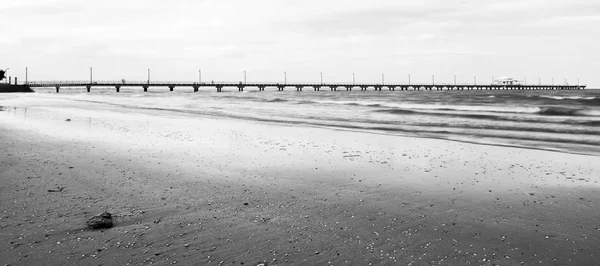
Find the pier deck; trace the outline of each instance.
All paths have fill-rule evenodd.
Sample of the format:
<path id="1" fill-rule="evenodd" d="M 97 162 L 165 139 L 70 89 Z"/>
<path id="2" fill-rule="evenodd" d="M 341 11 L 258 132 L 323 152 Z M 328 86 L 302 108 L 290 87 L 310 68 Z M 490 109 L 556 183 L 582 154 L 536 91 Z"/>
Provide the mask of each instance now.
<path id="1" fill-rule="evenodd" d="M 317 84 L 311 83 L 289 83 L 285 84 L 279 83 L 208 83 L 186 82 L 124 82 L 110 81 L 94 82 L 62 81 L 40 81 L 36 82 L 28 82 L 27 85 L 32 88 L 55 88 L 57 93 L 63 88 L 86 88 L 89 93 L 92 88 L 114 88 L 118 93 L 122 87 L 139 87 L 146 91 L 151 87 L 167 87 L 171 92 L 177 87 L 190 87 L 194 89 L 194 92 L 198 92 L 200 88 L 212 88 L 219 92 L 223 91 L 223 88 L 233 88 L 239 91 L 243 91 L 248 88 L 253 88 L 259 91 L 263 91 L 267 88 L 273 88 L 282 91 L 286 89 L 290 89 L 298 91 L 302 91 L 307 88 L 319 91 L 322 89 L 334 91 L 343 90 L 349 91 L 354 90 L 377 90 L 375 91 L 388 90 L 393 91 L 398 90 L 402 91 L 407 90 L 511 90 L 574 90 L 585 89 L 586 85 L 546 85 L 542 84 L 534 85 L 506 85 L 484 84 L 364 84 L 330 83 Z"/>

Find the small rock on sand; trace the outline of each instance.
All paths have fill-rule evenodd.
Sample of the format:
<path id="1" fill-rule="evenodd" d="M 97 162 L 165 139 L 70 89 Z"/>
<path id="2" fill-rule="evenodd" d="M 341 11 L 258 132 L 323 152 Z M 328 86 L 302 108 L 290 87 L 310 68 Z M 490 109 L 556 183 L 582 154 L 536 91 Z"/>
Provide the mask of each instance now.
<path id="1" fill-rule="evenodd" d="M 86 223 L 87 224 L 89 228 L 93 229 L 110 228 L 113 226 L 112 216 L 109 212 L 105 212 L 95 216 L 94 216 L 87 220 Z"/>
<path id="2" fill-rule="evenodd" d="M 49 189 L 46 191 L 51 192 L 61 192 L 63 191 L 65 187 L 58 187 L 55 189 Z"/>

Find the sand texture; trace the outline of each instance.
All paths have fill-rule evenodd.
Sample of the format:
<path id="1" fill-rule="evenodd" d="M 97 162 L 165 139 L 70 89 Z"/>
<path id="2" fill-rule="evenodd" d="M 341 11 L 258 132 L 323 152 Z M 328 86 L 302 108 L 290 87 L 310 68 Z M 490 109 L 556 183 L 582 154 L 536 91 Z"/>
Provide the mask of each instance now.
<path id="1" fill-rule="evenodd" d="M 279 125 L 148 110 L 132 111 L 116 107 L 95 111 L 90 109 L 16 109 L 0 113 L 0 265 L 125 265 L 130 264 L 245 265 L 379 265 L 592 265 L 600 263 L 600 161 L 600 157 L 429 139 L 403 137 L 294 125 Z M 105 211 L 113 214 L 114 228 L 97 230 L 87 229 L 86 219 Z"/>

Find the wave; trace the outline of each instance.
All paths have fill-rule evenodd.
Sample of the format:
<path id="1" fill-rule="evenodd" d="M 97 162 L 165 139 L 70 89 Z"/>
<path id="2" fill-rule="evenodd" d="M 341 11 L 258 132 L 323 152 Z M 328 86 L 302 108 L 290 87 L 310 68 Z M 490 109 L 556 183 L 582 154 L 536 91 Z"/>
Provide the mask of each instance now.
<path id="1" fill-rule="evenodd" d="M 391 108 L 418 111 L 420 110 L 425 111 L 476 111 L 491 112 L 514 113 L 534 113 L 539 112 L 539 108 L 535 107 L 522 107 L 500 106 L 460 105 L 443 105 L 427 104 L 395 103 L 385 102 L 363 101 L 316 101 L 317 103 L 324 104 L 334 104 L 352 106 L 374 107 Z"/>
<path id="2" fill-rule="evenodd" d="M 333 104 L 340 105 L 355 106 L 376 107 L 393 107 L 395 106 L 390 106 L 390 103 L 379 102 L 361 101 L 338 101 L 322 100 L 318 100 L 313 102 L 323 104 Z"/>
<path id="3" fill-rule="evenodd" d="M 247 100 L 256 101 L 261 99 L 253 95 L 235 94 L 224 94 L 222 95 L 214 95 L 212 96 L 218 99 L 220 98 L 224 99 L 243 100 Z"/>
<path id="4" fill-rule="evenodd" d="M 566 116 L 600 116 L 600 111 L 598 110 L 582 109 L 573 108 L 559 107 L 541 107 L 539 112 L 536 113 L 543 115 Z"/>
<path id="5" fill-rule="evenodd" d="M 596 126 L 600 119 L 585 119 L 586 124 L 579 127 L 544 125 L 537 126 L 525 122 L 521 124 L 512 124 L 503 123 L 493 124 L 470 121 L 454 121 L 443 118 L 433 119 L 402 120 L 385 118 L 380 121 L 378 116 L 345 116 L 343 111 L 341 116 L 321 116 L 316 113 L 309 113 L 317 117 L 306 117 L 306 113 L 296 117 L 291 114 L 283 112 L 273 115 L 268 112 L 255 113 L 230 107 L 219 110 L 209 109 L 210 106 L 191 107 L 166 105 L 161 101 L 159 105 L 144 101 L 139 103 L 127 101 L 115 102 L 112 97 L 103 102 L 78 99 L 71 99 L 75 101 L 96 102 L 126 108 L 159 111 L 178 112 L 193 115 L 204 115 L 227 118 L 251 120 L 274 123 L 297 124 L 331 128 L 355 130 L 386 134 L 416 136 L 447 139 L 462 138 L 474 141 L 483 141 L 487 138 L 499 139 L 504 143 L 524 141 L 539 143 L 551 143 L 544 146 L 553 147 L 561 143 L 561 145 L 578 144 L 598 146 L 598 132 Z M 414 113 L 427 115 L 470 116 L 486 119 L 495 119 L 499 117 L 503 119 L 524 119 L 534 119 L 535 115 L 523 116 L 503 116 L 491 114 L 490 107 L 497 111 L 512 112 L 528 112 L 534 114 L 558 115 L 567 116 L 552 118 L 563 120 L 570 116 L 600 116 L 600 110 L 587 110 L 580 108 L 550 107 L 532 107 L 444 105 L 422 104 L 408 104 L 378 101 L 345 101 L 344 103 L 352 112 L 355 108 L 349 106 L 364 106 L 362 110 L 388 113 L 409 116 Z M 288 98 L 290 102 L 297 103 L 315 104 L 316 100 L 303 100 Z M 416 108 L 384 108 L 380 106 L 403 106 Z M 573 123 L 580 123 L 584 119 L 572 117 Z M 285 99 L 277 98 L 262 99 L 277 102 Z M 485 113 L 481 113 L 470 111 L 484 109 Z M 438 111 L 442 110 L 460 110 L 456 112 Z M 281 104 L 272 104 L 272 108 L 277 108 Z M 525 147 L 535 145 L 530 143 L 524 143 Z M 297 108 L 311 108 L 304 105 Z M 338 105 L 340 101 L 330 101 Z M 181 100 L 175 97 L 176 103 Z M 379 106 L 375 108 L 369 106 Z"/>
<path id="6" fill-rule="evenodd" d="M 379 110 L 375 110 L 375 112 L 383 113 L 398 114 L 413 114 L 418 112 L 416 112 L 411 110 L 401 109 L 383 109 Z"/>
<path id="7" fill-rule="evenodd" d="M 496 115 L 490 114 L 465 113 L 453 113 L 431 112 L 423 112 L 410 110 L 400 109 L 382 109 L 380 110 L 376 110 L 373 112 L 382 113 L 397 114 L 401 115 L 408 114 L 417 114 L 424 115 L 441 116 L 457 118 L 464 118 L 483 119 L 487 120 L 508 121 L 516 121 L 525 120 L 526 122 L 541 123 L 548 123 L 545 121 L 541 121 L 526 119 L 521 118 L 521 119 L 513 117 L 504 117 Z"/>
<path id="8" fill-rule="evenodd" d="M 323 104 L 336 104 L 350 106 L 375 107 L 380 108 L 389 108 L 386 110 L 379 110 L 377 111 L 400 114 L 405 114 L 409 111 L 414 112 L 426 112 L 433 113 L 441 111 L 458 111 L 498 113 L 519 114 L 534 114 L 560 116 L 600 116 L 600 110 L 580 108 L 557 107 L 551 106 L 547 107 L 541 106 L 503 106 L 491 105 L 487 106 L 479 105 L 443 105 L 421 104 L 413 104 L 391 103 L 382 102 L 360 101 L 314 101 Z"/>
<path id="9" fill-rule="evenodd" d="M 578 124 L 592 126 L 600 126 L 600 121 L 585 121 L 581 122 L 576 123 Z"/>
<path id="10" fill-rule="evenodd" d="M 538 97 L 544 98 L 548 98 L 558 100 L 566 100 L 564 99 L 573 100 L 592 100 L 597 99 L 597 97 L 593 97 L 575 96 L 549 96 L 543 95 Z"/>
<path id="11" fill-rule="evenodd" d="M 546 133 L 571 134 L 597 136 L 596 132 L 582 131 L 573 130 L 569 131 L 553 130 L 541 130 L 533 128 L 505 128 L 500 126 L 483 128 L 475 126 L 463 125 L 452 125 L 445 123 L 426 123 L 415 125 L 400 125 L 372 122 L 354 123 L 357 121 L 343 120 L 320 119 L 318 120 L 310 119 L 278 117 L 265 117 L 241 114 L 205 111 L 167 108 L 154 107 L 134 106 L 115 104 L 123 107 L 135 109 L 176 112 L 191 114 L 224 117 L 273 123 L 296 124 L 300 124 L 332 128 L 362 130 L 380 132 L 410 133 L 419 136 L 426 135 L 437 138 L 447 139 L 449 137 L 441 134 L 453 135 L 460 136 L 471 135 L 518 140 L 529 140 L 594 145 L 598 144 L 596 140 L 573 139 L 566 138 L 559 135 L 547 136 L 538 135 L 534 136 L 513 135 L 507 136 L 506 132 L 529 132 Z M 477 129 L 477 133 L 465 131 L 463 131 Z M 505 132 L 504 134 L 494 133 L 494 131 L 498 131 Z"/>
<path id="12" fill-rule="evenodd" d="M 539 117 L 533 116 L 500 116 L 492 114 L 464 113 L 452 113 L 430 112 L 422 112 L 398 109 L 384 109 L 380 110 L 375 110 L 372 112 L 382 113 L 386 113 L 398 115 L 409 115 L 413 114 L 418 115 L 424 115 L 442 117 L 455 118 L 472 119 L 485 120 L 497 122 L 525 123 L 530 125 L 537 124 L 541 125 L 546 124 L 570 125 L 579 126 L 600 126 L 600 120 L 588 120 L 584 117 L 578 116 L 581 118 L 573 119 L 559 119 L 555 120 L 539 119 Z M 379 121 L 377 122 L 385 124 L 387 122 Z M 394 121 L 393 123 L 398 123 L 398 121 Z M 476 122 L 477 125 L 480 122 Z"/>
<path id="13" fill-rule="evenodd" d="M 232 95 L 228 95 L 226 96 L 219 96 L 216 98 L 222 98 L 234 100 L 245 100 L 253 102 L 270 102 L 274 103 L 281 102 L 287 102 L 288 100 L 280 98 L 267 99 L 254 96 L 246 96 Z"/>
<path id="14" fill-rule="evenodd" d="M 276 98 L 272 99 L 266 100 L 266 102 L 287 102 L 288 100 L 283 99 L 279 98 Z"/>
<path id="15" fill-rule="evenodd" d="M 340 123 L 347 125 L 374 125 L 389 128 L 386 130 L 401 130 L 398 128 L 417 127 L 423 132 L 427 132 L 435 128 L 436 133 L 441 128 L 445 129 L 470 130 L 499 130 L 505 132 L 522 132 L 562 134 L 585 135 L 597 136 L 600 131 L 596 128 L 592 128 L 584 127 L 592 123 L 569 122 L 574 126 L 565 127 L 561 127 L 562 122 L 556 124 L 556 126 L 548 126 L 555 123 L 540 122 L 512 124 L 485 124 L 465 122 L 427 122 L 426 120 L 412 121 L 402 121 L 376 120 L 349 118 L 334 118 L 328 117 L 311 116 L 307 117 L 293 117 L 296 119 L 300 119 L 309 123 L 323 123 L 335 126 Z M 507 119 L 505 121 L 514 122 Z"/>

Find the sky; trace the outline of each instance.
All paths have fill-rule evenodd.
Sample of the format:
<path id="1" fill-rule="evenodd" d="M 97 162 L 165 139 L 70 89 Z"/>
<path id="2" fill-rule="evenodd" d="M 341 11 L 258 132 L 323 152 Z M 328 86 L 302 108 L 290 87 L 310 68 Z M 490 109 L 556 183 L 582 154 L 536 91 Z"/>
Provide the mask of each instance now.
<path id="1" fill-rule="evenodd" d="M 283 82 L 285 75 L 288 82 L 320 82 L 321 72 L 324 82 L 351 82 L 354 74 L 357 83 L 387 83 L 406 83 L 410 74 L 412 83 L 453 83 L 455 75 L 458 83 L 490 83 L 494 77 L 508 76 L 518 79 L 527 79 L 527 83 L 554 83 L 585 84 L 592 87 L 600 87 L 600 1 L 596 0 L 370 0 L 294 0 L 159 0 L 0 0 L 0 68 L 10 68 L 8 75 L 24 80 L 27 67 L 29 80 L 89 80 L 90 66 L 95 80 L 147 80 L 148 68 L 153 81 L 197 81 L 201 70 L 202 81 L 242 81 L 246 70 L 247 82 Z"/>

